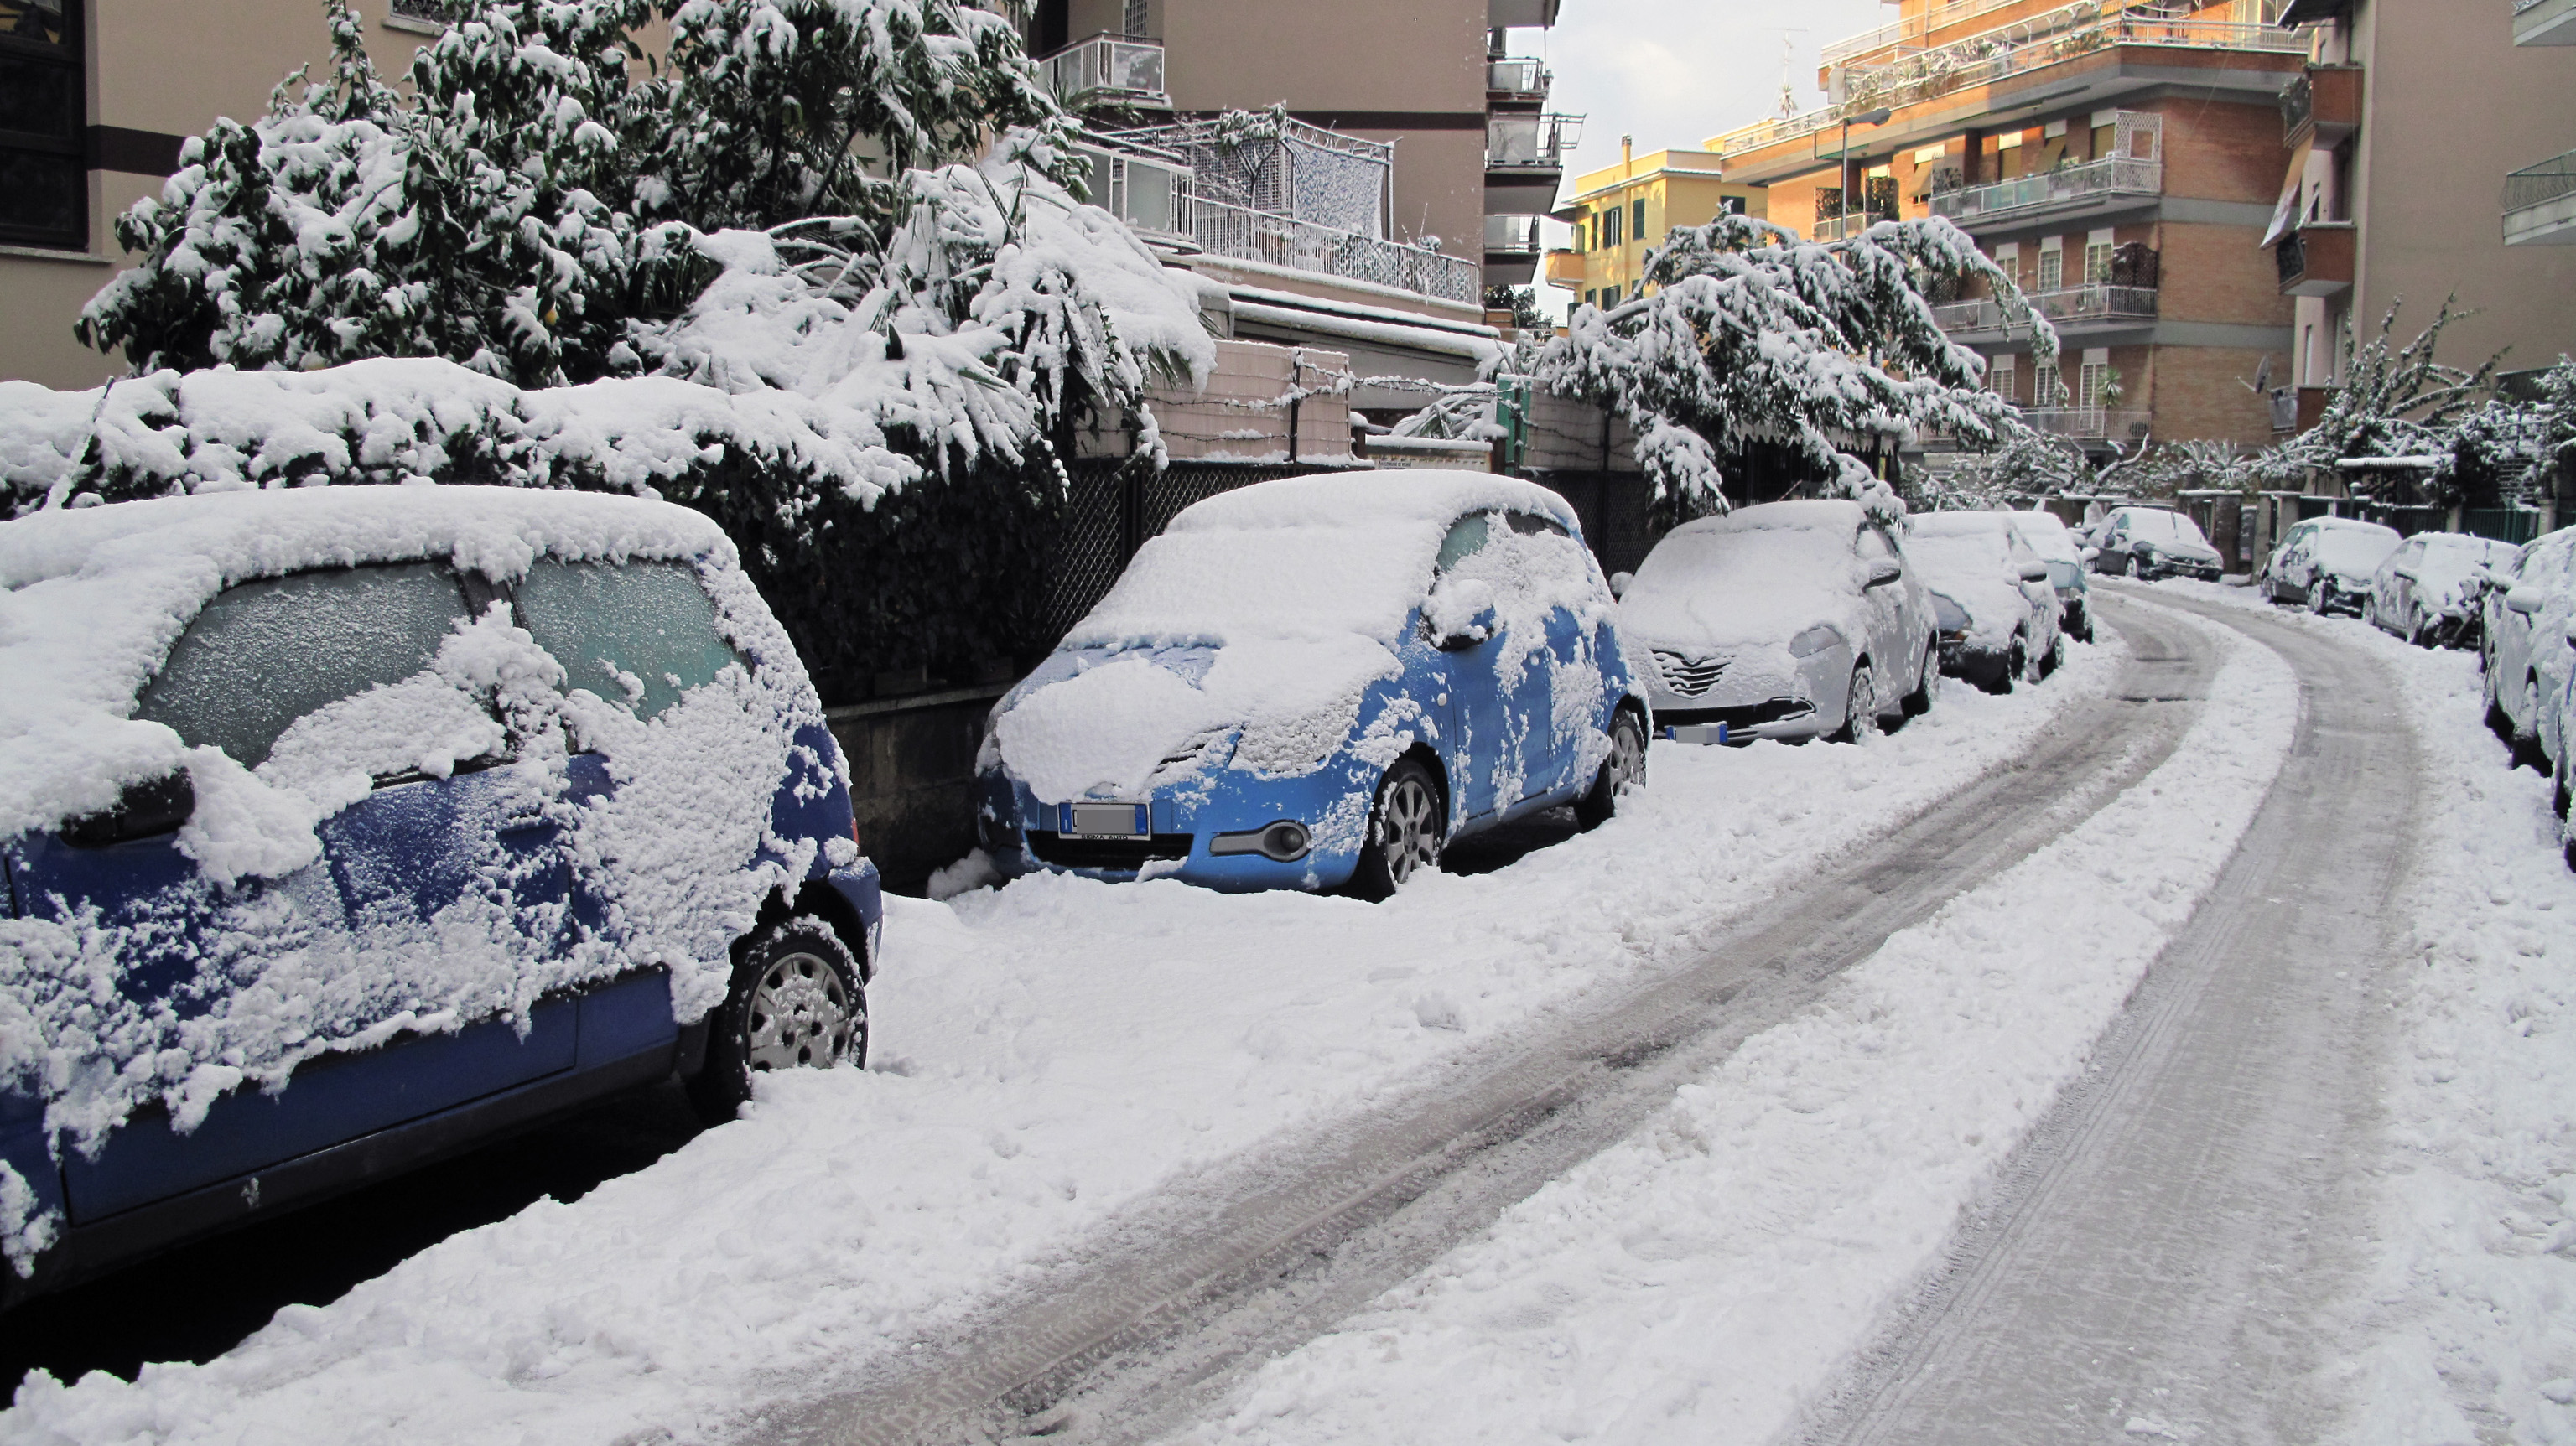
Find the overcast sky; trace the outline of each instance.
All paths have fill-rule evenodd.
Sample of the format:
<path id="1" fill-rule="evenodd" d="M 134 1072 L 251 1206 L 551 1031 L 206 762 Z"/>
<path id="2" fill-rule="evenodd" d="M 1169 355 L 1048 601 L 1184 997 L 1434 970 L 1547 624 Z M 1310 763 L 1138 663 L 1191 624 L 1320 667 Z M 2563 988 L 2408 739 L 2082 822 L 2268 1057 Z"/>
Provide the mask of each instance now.
<path id="1" fill-rule="evenodd" d="M 1795 57 L 1786 70 L 1801 110 L 1824 102 L 1813 81 L 1821 47 L 1889 21 L 1896 9 L 1882 0 L 1563 0 L 1559 23 L 1552 31 L 1514 31 L 1516 53 L 1542 46 L 1555 74 L 1551 109 L 1587 115 L 1581 145 L 1567 161 L 1568 178 L 1617 160 L 1620 135 L 1633 134 L 1638 152 L 1700 145 L 1707 137 L 1778 112 L 1785 56 Z M 1540 283 L 1537 291 L 1543 306 L 1560 314 L 1570 294 Z M 1564 245 L 1569 229 L 1549 222 L 1550 245 Z"/>

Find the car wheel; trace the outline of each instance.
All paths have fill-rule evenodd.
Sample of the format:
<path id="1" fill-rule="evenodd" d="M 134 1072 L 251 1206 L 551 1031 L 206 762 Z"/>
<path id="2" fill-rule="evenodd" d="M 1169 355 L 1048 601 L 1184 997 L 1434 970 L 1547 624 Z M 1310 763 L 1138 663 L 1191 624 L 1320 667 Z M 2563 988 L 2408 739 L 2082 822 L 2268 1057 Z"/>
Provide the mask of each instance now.
<path id="1" fill-rule="evenodd" d="M 2515 742 L 2512 721 L 2503 705 L 2496 677 L 2496 660 L 2491 656 L 2482 656 L 2481 663 L 2482 690 L 2485 703 L 2485 723 L 2492 733 L 2510 748 Z"/>
<path id="2" fill-rule="evenodd" d="M 1390 769 L 1381 781 L 1371 812 L 1366 840 L 1353 879 L 1353 890 L 1366 899 L 1382 900 L 1395 894 L 1419 871 L 1437 866 L 1446 832 L 1444 811 L 1434 778 L 1418 760 L 1403 759 Z"/>
<path id="3" fill-rule="evenodd" d="M 1879 733 L 1882 727 L 1874 675 L 1869 665 L 1865 661 L 1855 667 L 1847 694 L 1846 721 L 1835 741 L 1859 743 Z"/>
<path id="4" fill-rule="evenodd" d="M 821 919 L 809 915 L 792 918 L 753 938 L 738 954 L 728 995 L 711 1017 L 704 1065 L 687 1087 L 697 1112 L 711 1124 L 730 1120 L 750 1095 L 755 1074 L 787 1068 L 825 1068 L 845 1060 L 864 1065 L 867 1041 L 866 1005 L 856 960 L 838 934 Z"/>
<path id="5" fill-rule="evenodd" d="M 1941 685 L 1941 676 L 1937 641 L 1927 642 L 1921 662 L 1921 668 L 1916 689 L 1903 700 L 1903 711 L 1908 716 L 1921 716 L 1928 713 L 1937 702 Z"/>
<path id="6" fill-rule="evenodd" d="M 2126 566 L 2126 575 L 2131 579 L 2139 581 L 2147 581 L 2147 571 L 2139 558 L 2134 552 L 2128 555 Z"/>
<path id="7" fill-rule="evenodd" d="M 2310 613 L 2316 616 L 2324 616 L 2330 604 L 2328 588 L 2321 578 L 2311 584 L 2307 593 L 2307 606 Z"/>
<path id="8" fill-rule="evenodd" d="M 2366 598 L 2363 609 L 2363 622 L 2376 629 L 2382 627 L 2380 616 L 2375 594 Z"/>
<path id="9" fill-rule="evenodd" d="M 2547 762 L 2541 744 L 2541 696 L 2537 679 L 2535 674 L 2527 678 L 2524 685 L 2522 714 L 2525 721 L 2513 729 L 2513 745 L 2516 763 L 2528 763 L 2536 769 L 2545 769 Z"/>
<path id="10" fill-rule="evenodd" d="M 1646 744 L 1643 728 L 1634 713 L 1624 707 L 1616 712 L 1610 732 L 1610 750 L 1589 792 L 1574 806 L 1578 826 L 1588 831 L 1611 819 L 1618 811 L 1620 797 L 1643 783 L 1646 765 Z"/>
<path id="11" fill-rule="evenodd" d="M 2053 637 L 2051 646 L 2042 663 L 2035 681 L 2044 680 L 2064 665 L 2067 652 L 2066 634 L 2062 630 Z"/>

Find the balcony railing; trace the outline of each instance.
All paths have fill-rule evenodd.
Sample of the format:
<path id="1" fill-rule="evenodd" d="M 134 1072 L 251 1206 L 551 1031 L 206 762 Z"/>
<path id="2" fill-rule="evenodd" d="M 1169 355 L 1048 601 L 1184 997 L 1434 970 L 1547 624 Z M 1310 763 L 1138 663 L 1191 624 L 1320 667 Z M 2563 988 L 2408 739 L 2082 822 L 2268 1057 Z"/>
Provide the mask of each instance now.
<path id="1" fill-rule="evenodd" d="M 2503 209 L 2510 213 L 2547 204 L 2576 193 L 2576 151 L 2511 173 L 2507 177 L 2502 200 Z"/>
<path id="2" fill-rule="evenodd" d="M 1068 109 L 1107 105 L 1169 109 L 1164 47 L 1160 41 L 1103 34 L 1084 39 L 1038 62 L 1049 91 Z"/>
<path id="3" fill-rule="evenodd" d="M 1484 249 L 1487 256 L 1537 256 L 1541 250 L 1539 217 L 1535 215 L 1502 214 L 1485 216 Z"/>
<path id="4" fill-rule="evenodd" d="M 1965 20 L 2016 3 L 2020 0 L 1955 0 L 1951 3 L 1934 7 L 1921 16 L 1895 22 L 1827 46 L 1821 51 L 1821 63 L 1829 67 L 1911 41 L 1918 50 L 1933 34 Z"/>
<path id="5" fill-rule="evenodd" d="M 2029 294 L 2026 299 L 2035 311 L 2056 325 L 2102 322 L 2153 321 L 2158 315 L 2159 292 L 2156 288 L 2114 285 L 2104 283 Z M 1972 299 L 1935 307 L 1936 322 L 1947 332 L 2003 331 L 2010 323 L 2001 304 L 1993 299 Z"/>
<path id="6" fill-rule="evenodd" d="M 1800 115 L 1757 123 L 1712 139 L 1707 149 L 1730 156 L 1833 129 L 1844 119 L 1882 107 L 1905 106 L 2056 65 L 2117 46 L 2243 51 L 2296 55 L 2308 51 L 2307 36 L 2270 26 L 2178 16 L 2140 0 L 2119 4 L 2106 15 L 2103 0 L 2086 0 L 2030 19 L 1910 55 L 1880 67 L 1849 67 L 1843 101 Z"/>
<path id="7" fill-rule="evenodd" d="M 2355 280 L 2356 232 L 2352 222 L 2309 221 L 2283 237 L 2275 247 L 2281 294 L 2297 296 L 2333 296 L 2350 287 Z"/>
<path id="8" fill-rule="evenodd" d="M 1553 75 L 1540 60 L 1526 58 L 1489 59 L 1487 89 L 1489 96 L 1521 100 L 1540 99 L 1548 92 Z"/>
<path id="9" fill-rule="evenodd" d="M 2039 432 L 2081 440 L 2131 440 L 2149 435 L 2152 427 L 2152 413 L 2144 410 L 2120 410 L 2101 408 L 2047 408 L 2021 410 L 2021 419 Z"/>
<path id="10" fill-rule="evenodd" d="M 1479 261 L 1201 198 L 1194 205 L 1195 243 L 1206 253 L 1347 278 L 1440 299 L 1473 304 L 1481 298 Z"/>
<path id="11" fill-rule="evenodd" d="M 1811 238 L 1818 241 L 1838 240 L 1861 235 L 1878 222 L 1898 219 L 1891 215 L 1861 212 L 1820 219 L 1811 229 Z"/>
<path id="12" fill-rule="evenodd" d="M 1535 170 L 1562 169 L 1562 155 L 1578 143 L 1584 116 L 1550 114 L 1546 115 L 1500 115 L 1488 117 L 1487 170 Z"/>
<path id="13" fill-rule="evenodd" d="M 1966 224 L 2122 196 L 2154 197 L 2163 194 L 2163 163 L 2117 156 L 2008 181 L 1936 193 L 1929 200 L 1933 214 Z"/>

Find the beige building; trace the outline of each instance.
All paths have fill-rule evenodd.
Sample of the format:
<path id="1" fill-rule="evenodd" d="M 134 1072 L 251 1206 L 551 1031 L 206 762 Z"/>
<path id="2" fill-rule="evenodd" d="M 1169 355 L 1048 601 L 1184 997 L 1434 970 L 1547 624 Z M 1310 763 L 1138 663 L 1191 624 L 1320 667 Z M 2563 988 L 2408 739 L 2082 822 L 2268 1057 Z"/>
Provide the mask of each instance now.
<path id="1" fill-rule="evenodd" d="M 122 370 L 121 361 L 80 345 L 70 330 L 81 307 L 128 259 L 114 244 L 113 219 L 136 200 L 155 193 L 175 166 L 181 142 L 225 116 L 248 121 L 264 112 L 271 89 L 300 65 L 327 63 L 329 44 L 318 2 L 302 0 L 0 0 L 0 53 L 10 61 L 9 86 L 17 91 L 1 114 L 0 142 L 0 377 L 82 389 Z M 368 49 L 380 68 L 397 75 L 438 25 L 366 5 Z"/>
<path id="2" fill-rule="evenodd" d="M 2281 23 L 2302 28 L 2309 62 L 2283 100 L 2289 168 L 2268 237 L 2284 292 L 2296 297 L 2295 391 L 2275 398 L 2275 427 L 2286 433 L 2313 421 L 2344 366 L 2343 329 L 2350 323 L 2366 341 L 2392 304 L 2404 300 L 2395 338 L 2411 339 L 2448 296 L 2473 314 L 2445 331 L 2440 360 L 2470 368 L 2503 350 L 2507 369 L 2542 367 L 2576 348 L 2576 0 L 2293 0 Z"/>
<path id="3" fill-rule="evenodd" d="M 1554 215 L 1572 226 L 1572 245 L 1547 253 L 1547 282 L 1573 292 L 1580 303 L 1607 306 L 1623 296 L 1641 275 L 1645 252 L 1677 227 L 1706 225 L 1722 213 L 1768 218 L 1765 188 L 1725 179 L 1723 158 L 1704 151 L 1670 149 L 1637 156 L 1624 136 L 1620 163 L 1578 176 L 1571 197 Z"/>

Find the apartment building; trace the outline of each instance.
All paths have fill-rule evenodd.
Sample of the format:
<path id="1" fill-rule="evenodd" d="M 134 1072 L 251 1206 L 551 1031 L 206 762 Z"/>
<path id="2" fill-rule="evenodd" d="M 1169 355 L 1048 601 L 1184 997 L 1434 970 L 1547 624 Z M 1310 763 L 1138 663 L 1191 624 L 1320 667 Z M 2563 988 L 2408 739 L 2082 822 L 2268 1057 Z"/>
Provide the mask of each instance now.
<path id="1" fill-rule="evenodd" d="M 328 38 L 315 0 L 235 0 L 218 8 L 172 0 L 0 0 L 0 54 L 7 66 L 0 109 L 0 379 L 30 379 L 55 387 L 86 388 L 122 370 L 121 362 L 80 345 L 70 329 L 82 306 L 129 259 L 115 245 L 112 220 L 136 200 L 155 194 L 176 165 L 181 142 L 225 116 L 247 120 L 264 112 L 271 89 L 298 66 L 328 62 Z M 394 0 L 365 7 L 367 47 L 380 68 L 398 74 L 438 24 L 421 16 L 435 0 Z"/>
<path id="2" fill-rule="evenodd" d="M 2282 292 L 2295 298 L 2295 367 L 2275 399 L 2275 429 L 2285 434 L 2312 425 L 2342 373 L 2346 326 L 2367 338 L 2401 298 L 2398 340 L 2412 338 L 2448 296 L 2472 314 L 2445 330 L 2440 360 L 2471 368 L 2502 351 L 2507 370 L 2541 367 L 2576 349 L 2576 55 L 2576 0 L 2293 0 L 2281 17 L 2307 48 L 2307 64 L 2282 97 L 2288 167 L 2268 234 Z"/>
<path id="3" fill-rule="evenodd" d="M 2254 447 L 2271 441 L 2269 401 L 2258 384 L 2288 375 L 2294 312 L 2261 245 L 2279 194 L 2282 90 L 2305 69 L 2306 41 L 2272 23 L 2283 0 L 1901 0 L 1891 24 L 1826 48 L 1820 77 L 1830 104 L 1709 138 L 1726 180 L 1765 188 L 1769 219 L 1826 240 L 1886 218 L 1944 216 L 1965 229 L 2055 324 L 2063 348 L 2055 363 L 2041 363 L 1982 287 L 1937 298 L 1943 327 L 1990 360 L 1990 382 L 2036 425 L 2104 454 L 2151 440 L 2216 439 Z"/>
<path id="4" fill-rule="evenodd" d="M 1577 177 L 1571 198 L 1553 214 L 1573 226 L 1573 245 L 1547 253 L 1547 283 L 1572 291 L 1583 304 L 1605 305 L 1626 294 L 1641 276 L 1645 251 L 1676 227 L 1705 225 L 1721 214 L 1768 216 L 1765 188 L 1725 179 L 1722 157 L 1699 150 L 1667 149 L 1636 157 L 1630 138 L 1622 137 L 1621 162 Z"/>

